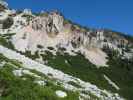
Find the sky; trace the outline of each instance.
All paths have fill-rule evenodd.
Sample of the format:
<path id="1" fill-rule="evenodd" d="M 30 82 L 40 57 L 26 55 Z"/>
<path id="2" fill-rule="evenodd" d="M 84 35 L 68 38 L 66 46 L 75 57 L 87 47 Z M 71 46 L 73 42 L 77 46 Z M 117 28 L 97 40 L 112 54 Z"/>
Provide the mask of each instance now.
<path id="1" fill-rule="evenodd" d="M 58 10 L 65 16 L 65 18 L 69 19 L 78 24 L 92 28 L 104 28 L 111 29 L 115 31 L 122 32 L 126 34 L 129 34 L 133 36 L 133 0 L 6 0 L 8 3 L 10 8 L 12 8 L 22 10 L 25 8 L 29 8 L 30 9 L 34 12 L 39 12 L 43 10 L 45 11 Z"/>

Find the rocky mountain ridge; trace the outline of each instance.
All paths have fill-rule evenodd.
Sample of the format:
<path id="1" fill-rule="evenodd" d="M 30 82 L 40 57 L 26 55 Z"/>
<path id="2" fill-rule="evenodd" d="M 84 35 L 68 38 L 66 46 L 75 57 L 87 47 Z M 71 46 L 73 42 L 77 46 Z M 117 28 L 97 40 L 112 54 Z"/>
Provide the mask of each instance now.
<path id="1" fill-rule="evenodd" d="M 86 29 L 70 22 L 63 17 L 60 13 L 56 11 L 50 12 L 43 12 L 38 15 L 34 15 L 29 9 L 25 9 L 23 12 L 19 13 L 15 10 L 5 9 L 5 10 L 1 12 L 0 22 L 1 24 L 1 29 L 0 33 L 4 34 L 9 33 L 16 33 L 13 37 L 12 35 L 12 40 L 11 40 L 13 44 L 18 51 L 24 52 L 28 50 L 34 52 L 38 50 L 38 45 L 42 46 L 45 50 L 48 47 L 53 47 L 57 49 L 58 47 L 67 48 L 69 53 L 72 53 L 72 51 L 76 52 L 80 52 L 86 56 L 90 61 L 91 59 L 88 55 L 88 51 L 98 51 L 98 55 L 103 55 L 104 61 L 96 65 L 106 65 L 106 61 L 105 57 L 107 56 L 99 49 L 106 48 L 110 48 L 116 50 L 118 50 L 120 54 L 125 53 L 126 56 L 126 47 L 129 45 L 133 45 L 132 42 L 130 42 L 125 38 L 114 32 L 107 32 L 104 30 L 92 30 Z M 101 54 L 99 54 L 99 50 Z"/>
<path id="2" fill-rule="evenodd" d="M 97 30 L 99 29 L 91 29 L 81 26 L 70 21 L 65 18 L 62 14 L 57 11 L 46 12 L 34 13 L 29 9 L 24 9 L 24 11 L 20 11 L 8 8 L 7 4 L 1 0 L 0 7 L 0 56 L 2 60 L 6 57 L 10 59 L 14 59 L 20 61 L 23 67 L 17 70 L 14 70 L 16 76 L 22 76 L 23 68 L 29 71 L 33 69 L 40 73 L 44 74 L 56 82 L 57 81 L 62 84 L 64 89 L 70 90 L 78 92 L 80 96 L 78 98 L 81 100 L 89 100 L 89 98 L 97 99 L 112 100 L 122 100 L 126 98 L 132 98 L 131 92 L 132 94 L 131 86 L 133 74 L 132 73 L 133 69 L 132 68 L 133 60 L 132 62 L 133 54 L 133 38 L 129 36 L 120 33 L 105 29 Z M 128 97 L 127 91 L 131 91 Z M 0 62 L 3 66 L 3 61 L 2 63 L 0 59 Z M 131 85 L 129 88 L 127 84 Z M 118 74 L 120 70 L 121 74 Z M 9 61 L 6 60 L 8 64 Z M 67 96 L 67 94 L 64 95 Z"/>

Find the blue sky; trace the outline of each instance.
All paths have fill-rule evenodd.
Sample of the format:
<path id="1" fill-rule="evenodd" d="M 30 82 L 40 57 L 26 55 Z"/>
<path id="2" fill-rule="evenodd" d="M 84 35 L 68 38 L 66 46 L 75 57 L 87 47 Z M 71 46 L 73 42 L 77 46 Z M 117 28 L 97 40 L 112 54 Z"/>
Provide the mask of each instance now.
<path id="1" fill-rule="evenodd" d="M 42 10 L 44 10 L 48 11 L 56 9 L 62 12 L 64 16 L 68 19 L 72 20 L 72 21 L 80 24 L 84 26 L 95 28 L 106 28 L 111 29 L 117 31 L 124 32 L 124 33 L 133 35 L 133 0 L 6 0 L 8 3 L 10 8 L 19 9 L 29 8 L 32 9 L 33 12 L 38 12 Z"/>

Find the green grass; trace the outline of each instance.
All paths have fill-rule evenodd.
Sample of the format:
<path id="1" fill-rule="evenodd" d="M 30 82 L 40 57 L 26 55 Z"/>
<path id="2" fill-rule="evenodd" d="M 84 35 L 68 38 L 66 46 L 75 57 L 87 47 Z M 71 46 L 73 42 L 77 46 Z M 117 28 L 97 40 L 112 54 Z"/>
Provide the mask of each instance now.
<path id="1" fill-rule="evenodd" d="M 79 78 L 85 81 L 92 82 L 90 83 L 95 84 L 99 87 L 103 89 L 105 89 L 105 88 L 109 90 L 115 91 L 115 89 L 109 85 L 107 81 L 104 78 L 100 71 L 100 70 L 97 69 L 95 65 L 91 64 L 83 55 L 79 54 L 76 56 L 70 56 L 70 55 L 66 53 L 63 55 L 62 55 L 59 53 L 57 53 L 56 57 L 55 55 L 53 60 L 53 57 L 52 53 L 51 53 L 47 51 L 46 53 L 48 54 L 42 54 L 42 56 L 43 58 L 48 60 L 48 65 L 56 69 L 62 70 L 64 72 L 71 75 Z M 68 63 L 65 62 L 66 59 Z"/>
<path id="2" fill-rule="evenodd" d="M 133 83 L 132 85 L 133 81 L 133 69 L 132 65 L 133 67 L 133 63 L 132 59 L 131 61 L 124 59 L 126 60 L 124 60 L 119 57 L 112 57 L 114 58 L 110 58 L 108 64 L 111 66 L 107 69 L 103 68 L 100 69 L 102 73 L 106 74 L 109 78 L 111 78 L 113 82 L 114 82 L 120 87 L 120 91 L 118 91 L 120 94 L 129 100 L 131 100 L 133 97 L 133 89 L 132 91 L 133 87 Z M 126 92 L 129 91 L 131 92 Z"/>
<path id="3" fill-rule="evenodd" d="M 0 70 L 0 90 L 2 90 L 1 97 L 0 95 L 0 100 L 78 100 L 78 98 L 79 94 L 77 92 L 73 92 L 65 90 L 64 88 L 59 85 L 56 85 L 52 82 L 54 81 L 47 81 L 47 84 L 45 86 L 41 86 L 33 82 L 36 80 L 35 77 L 28 75 L 24 75 L 21 77 L 13 76 L 15 75 L 11 72 L 15 69 L 13 66 L 8 65 L 9 62 L 13 64 L 15 63 L 13 62 L 9 60 L 8 63 L 3 66 Z M 55 93 L 56 90 L 62 90 L 66 92 L 67 93 L 67 97 L 60 99 L 62 98 L 57 97 L 57 95 Z M 6 61 L 9 59 L 0 54 L 0 58 L 4 60 L 0 60 L 0 62 L 2 61 Z M 35 73 L 35 74 L 43 76 L 41 73 L 34 70 L 32 70 L 30 71 Z M 25 76 L 26 80 L 22 80 Z M 17 61 L 14 62 L 16 63 Z M 17 64 L 16 65 L 17 67 Z"/>
<path id="4" fill-rule="evenodd" d="M 59 53 L 58 51 L 56 56 L 55 56 L 50 52 L 49 51 L 45 51 L 45 53 L 40 54 L 43 58 L 44 62 L 46 60 L 48 60 L 47 66 L 48 65 L 56 69 L 58 69 L 66 73 L 79 78 L 87 82 L 89 82 L 98 86 L 99 88 L 108 90 L 109 91 L 113 92 L 118 93 L 122 96 L 128 99 L 129 100 L 132 98 L 133 98 L 132 93 L 133 95 L 132 87 L 133 89 L 133 66 L 133 61 L 123 60 L 118 56 L 116 56 L 118 52 L 109 51 L 107 52 L 109 55 L 109 60 L 108 64 L 109 66 L 108 68 L 104 67 L 98 68 L 87 60 L 83 55 L 79 53 L 75 56 L 71 56 L 68 54 L 62 52 L 65 52 L 65 50 L 61 50 L 62 53 Z M 102 76 L 105 74 L 107 76 L 120 87 L 120 90 L 117 90 L 109 84 L 107 80 Z M 64 62 L 67 60 L 68 63 Z M 127 92 L 130 91 L 129 93 Z M 72 84 L 73 86 L 73 83 Z M 76 85 L 77 87 L 77 84 Z"/>
<path id="5" fill-rule="evenodd" d="M 116 54 L 115 52 L 114 55 L 112 51 L 113 57 L 113 59 L 110 54 L 109 59 L 108 65 L 110 66 L 108 68 L 104 67 L 98 68 L 87 60 L 84 56 L 80 54 L 80 53 L 75 56 L 71 56 L 68 54 L 67 53 L 61 54 L 58 51 L 56 56 L 52 55 L 53 54 L 48 51 L 47 50 L 46 54 L 41 54 L 44 60 L 48 60 L 48 65 L 56 69 L 58 69 L 66 73 L 79 78 L 85 81 L 90 82 L 93 84 L 97 85 L 99 88 L 108 90 L 109 91 L 116 92 L 120 94 L 122 96 L 128 99 L 128 100 L 132 100 L 130 99 L 133 98 L 132 94 L 133 94 L 133 74 L 133 61 L 123 60 L 119 57 L 115 56 Z M 107 75 L 108 77 L 120 87 L 120 90 L 117 90 L 109 84 L 107 80 L 106 81 L 104 77 L 103 78 L 103 74 Z M 65 62 L 66 59 L 68 63 Z M 130 92 L 128 93 L 127 91 L 129 90 Z"/>

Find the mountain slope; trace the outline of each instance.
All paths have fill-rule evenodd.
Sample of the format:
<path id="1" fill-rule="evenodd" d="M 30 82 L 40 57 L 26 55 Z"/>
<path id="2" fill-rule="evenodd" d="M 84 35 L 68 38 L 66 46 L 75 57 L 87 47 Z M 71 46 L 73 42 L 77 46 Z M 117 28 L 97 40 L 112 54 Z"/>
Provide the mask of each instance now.
<path id="1" fill-rule="evenodd" d="M 69 90 L 78 91 L 87 91 L 98 97 L 99 95 L 99 98 L 104 99 L 111 99 L 113 100 L 114 98 L 118 99 L 118 98 L 120 99 L 119 95 L 118 97 L 117 94 L 112 94 L 106 91 L 99 90 L 96 86 L 89 84 L 91 83 L 86 83 L 82 81 L 81 80 L 68 75 L 61 72 L 57 70 L 55 70 L 49 67 L 38 63 L 28 58 L 24 57 L 24 56 L 17 53 L 15 53 L 15 52 L 1 46 L 0 47 L 0 53 L 4 55 L 6 57 L 10 59 L 18 60 L 19 61 L 23 64 L 22 66 L 27 69 L 35 70 L 44 74 L 47 76 L 49 76 L 49 75 L 54 79 L 56 79 L 62 82 L 62 86 L 63 84 L 65 88 L 66 87 Z M 79 87 L 78 85 L 79 89 L 73 86 L 70 86 L 72 85 L 68 83 L 70 82 L 75 83 L 79 85 Z M 99 94 L 101 94 L 102 92 L 103 96 Z M 88 95 L 87 95 L 88 97 L 87 98 L 90 96 Z M 106 96 L 107 94 L 107 98 Z M 84 89 L 85 87 L 85 90 Z"/>
<path id="2" fill-rule="evenodd" d="M 132 93 L 133 93 L 132 89 L 133 77 L 133 37 L 129 36 L 113 31 L 105 29 L 103 30 L 90 29 L 79 25 L 72 22 L 64 18 L 60 13 L 56 11 L 50 12 L 44 12 L 36 14 L 33 14 L 30 10 L 26 9 L 22 12 L 15 11 L 8 8 L 6 3 L 1 3 L 0 6 L 0 53 L 2 54 L 1 59 L 5 58 L 9 59 L 13 59 L 17 60 L 22 63 L 19 69 L 12 71 L 21 76 L 25 71 L 22 70 L 28 70 L 28 75 L 33 70 L 38 73 L 42 74 L 50 80 L 54 80 L 51 83 L 56 85 L 57 81 L 65 91 L 68 91 L 67 94 L 57 89 L 48 90 L 47 92 L 51 91 L 54 94 L 51 94 L 55 100 L 60 100 L 57 96 L 64 93 L 64 99 L 76 100 L 79 99 L 89 99 L 94 100 L 98 99 L 107 100 L 115 100 L 126 99 L 130 100 L 133 98 Z M 2 98 L 4 100 L 8 100 L 4 97 L 9 98 L 5 94 Z M 29 82 L 32 84 L 35 82 L 33 80 Z M 31 90 L 31 89 L 24 91 L 24 93 Z M 40 79 L 41 84 L 45 84 Z M 42 89 L 42 91 L 46 89 L 47 91 L 47 87 Z M 21 83 L 22 78 L 18 79 Z M 42 94 L 42 98 L 40 100 L 44 97 L 45 94 Z M 46 97 L 50 98 L 49 93 Z M 31 74 L 34 78 L 36 75 Z M 5 70 L 3 66 L 1 70 Z M 9 72 L 13 74 L 11 69 Z M 31 100 L 36 100 L 35 97 Z M 68 95 L 72 92 L 72 95 Z M 38 90 L 38 95 L 40 93 Z"/>

